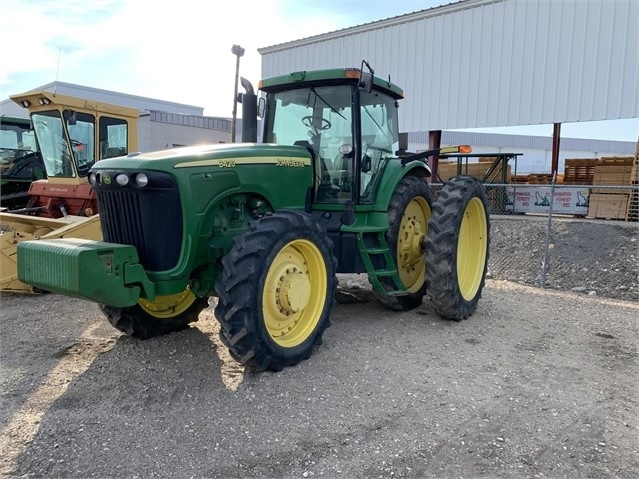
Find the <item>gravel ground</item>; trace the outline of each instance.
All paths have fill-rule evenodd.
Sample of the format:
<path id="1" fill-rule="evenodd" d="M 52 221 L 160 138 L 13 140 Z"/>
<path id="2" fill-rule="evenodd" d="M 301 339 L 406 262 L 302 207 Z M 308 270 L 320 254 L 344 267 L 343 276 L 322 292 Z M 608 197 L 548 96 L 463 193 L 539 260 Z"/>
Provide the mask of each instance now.
<path id="1" fill-rule="evenodd" d="M 550 234 L 546 235 L 549 226 L 547 216 L 498 216 L 492 218 L 491 259 L 489 263 L 489 273 L 493 277 L 537 286 L 541 286 L 543 265 L 547 260 L 546 287 L 561 290 L 569 290 L 580 293 L 635 301 L 639 300 L 639 228 L 637 223 L 613 221 L 581 220 L 565 217 L 554 217 L 550 225 Z M 545 246 L 548 242 L 548 256 L 545 260 Z"/>
<path id="2" fill-rule="evenodd" d="M 93 304 L 56 295 L 24 296 L 2 294 L 0 310 L 0 473 L 6 477 L 87 478 L 91 477 L 330 478 L 519 478 L 548 477 L 639 478 L 639 390 L 637 266 L 637 225 L 560 220 L 554 221 L 547 290 L 535 287 L 540 272 L 546 222 L 532 218 L 493 218 L 490 275 L 476 314 L 465 322 L 442 321 L 430 311 L 428 301 L 412 312 L 391 312 L 373 299 L 361 275 L 340 276 L 341 291 L 323 342 L 310 359 L 279 373 L 248 374 L 230 358 L 217 338 L 217 325 L 209 309 L 186 331 L 142 342 L 123 337 L 107 324 Z"/>

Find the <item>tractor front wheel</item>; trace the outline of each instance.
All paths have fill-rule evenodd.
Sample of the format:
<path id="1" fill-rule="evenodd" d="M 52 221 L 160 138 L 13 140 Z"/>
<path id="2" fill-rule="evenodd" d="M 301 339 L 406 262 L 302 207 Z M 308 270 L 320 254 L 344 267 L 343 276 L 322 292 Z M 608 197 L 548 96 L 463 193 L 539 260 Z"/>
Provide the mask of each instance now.
<path id="1" fill-rule="evenodd" d="M 433 213 L 430 219 L 426 241 L 426 274 L 428 293 L 435 312 L 445 319 L 459 320 L 467 318 L 475 311 L 484 286 L 489 254 L 489 211 L 485 189 L 477 178 L 466 176 L 457 176 L 445 184 L 433 205 Z"/>
<path id="2" fill-rule="evenodd" d="M 124 308 L 119 308 L 103 305 L 99 306 L 111 324 L 117 329 L 130 336 L 142 339 L 147 339 L 157 336 L 179 331 L 187 328 L 190 323 L 198 320 L 200 312 L 208 306 L 208 298 L 197 298 L 188 287 L 184 292 L 172 295 L 156 297 L 154 301 L 140 299 L 136 305 Z"/>
<path id="3" fill-rule="evenodd" d="M 278 371 L 309 357 L 316 345 L 320 344 L 323 332 L 330 325 L 329 316 L 333 305 L 337 279 L 335 274 L 336 260 L 332 253 L 332 244 L 323 228 L 308 214 L 295 211 L 281 211 L 251 222 L 247 231 L 235 237 L 231 250 L 222 260 L 223 272 L 215 287 L 219 300 L 214 314 L 221 324 L 220 337 L 234 359 L 256 371 L 269 370 Z"/>

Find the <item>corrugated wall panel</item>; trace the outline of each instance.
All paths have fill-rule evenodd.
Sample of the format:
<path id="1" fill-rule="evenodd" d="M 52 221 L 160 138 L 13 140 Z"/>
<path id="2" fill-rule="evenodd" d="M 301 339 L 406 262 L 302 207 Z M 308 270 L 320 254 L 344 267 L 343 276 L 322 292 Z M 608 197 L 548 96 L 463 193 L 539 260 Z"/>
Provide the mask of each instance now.
<path id="1" fill-rule="evenodd" d="M 400 123 L 402 131 L 503 126 L 585 121 L 639 117 L 639 0 L 552 1 L 548 0 L 468 0 L 461 2 L 271 47 L 259 49 L 263 56 L 262 75 L 266 77 L 300 70 L 352 66 L 359 66 L 362 59 L 366 59 L 381 77 L 390 77 L 405 90 L 406 100 L 400 109 Z"/>

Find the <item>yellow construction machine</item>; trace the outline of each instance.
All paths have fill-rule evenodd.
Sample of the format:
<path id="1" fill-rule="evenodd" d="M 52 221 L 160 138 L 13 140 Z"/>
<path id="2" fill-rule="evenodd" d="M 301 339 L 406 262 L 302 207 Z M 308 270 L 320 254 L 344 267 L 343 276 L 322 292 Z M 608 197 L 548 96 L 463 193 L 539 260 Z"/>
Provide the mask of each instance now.
<path id="1" fill-rule="evenodd" d="M 80 238 L 98 240 L 102 238 L 95 192 L 88 181 L 87 176 L 92 165 L 99 160 L 125 155 L 138 149 L 138 119 L 141 113 L 137 109 L 58 94 L 46 91 L 34 91 L 10 97 L 14 102 L 29 110 L 31 121 L 48 178 L 32 182 L 28 190 L 29 200 L 25 208 L 0 211 L 0 291 L 33 292 L 33 287 L 19 281 L 17 277 L 17 244 L 25 240 L 63 238 Z"/>

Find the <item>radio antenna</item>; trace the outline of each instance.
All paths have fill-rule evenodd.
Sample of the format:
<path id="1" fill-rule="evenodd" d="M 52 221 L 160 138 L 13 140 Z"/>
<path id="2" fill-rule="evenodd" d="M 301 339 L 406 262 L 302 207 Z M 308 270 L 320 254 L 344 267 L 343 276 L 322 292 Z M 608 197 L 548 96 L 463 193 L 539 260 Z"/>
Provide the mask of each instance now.
<path id="1" fill-rule="evenodd" d="M 60 63 L 61 53 L 61 48 L 59 48 L 59 51 L 57 65 L 55 81 L 54 86 L 54 94 L 57 93 L 57 84 L 58 80 Z"/>

